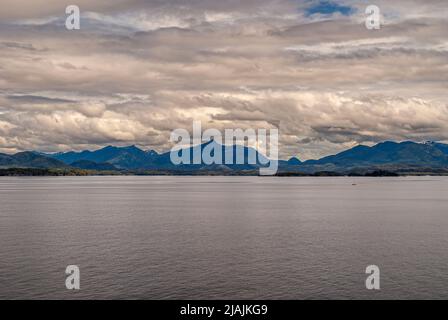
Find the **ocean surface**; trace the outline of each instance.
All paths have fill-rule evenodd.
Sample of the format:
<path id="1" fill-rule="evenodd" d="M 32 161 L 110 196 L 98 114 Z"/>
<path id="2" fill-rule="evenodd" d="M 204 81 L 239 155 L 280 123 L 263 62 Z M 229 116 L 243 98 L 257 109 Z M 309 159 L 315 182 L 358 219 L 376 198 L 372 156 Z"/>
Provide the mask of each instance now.
<path id="1" fill-rule="evenodd" d="M 341 178 L 209 177 L 62 177 L 14 178 L 2 177 L 0 181 L 0 299 L 359 299 L 448 299 L 448 177 L 361 178 Z M 65 286 L 67 265 L 79 265 L 81 276 L 81 288 L 77 291 L 67 290 Z M 381 291 L 366 290 L 367 265 L 377 265 L 380 269 Z"/>

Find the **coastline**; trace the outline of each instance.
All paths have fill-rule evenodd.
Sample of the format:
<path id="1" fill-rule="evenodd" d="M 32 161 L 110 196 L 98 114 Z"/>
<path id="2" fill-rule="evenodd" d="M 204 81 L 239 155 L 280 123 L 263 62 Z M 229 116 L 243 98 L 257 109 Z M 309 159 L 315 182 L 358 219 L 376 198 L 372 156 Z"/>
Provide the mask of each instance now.
<path id="1" fill-rule="evenodd" d="M 0 168 L 0 176 L 13 177 L 56 176 L 54 177 L 63 176 L 249 176 L 272 177 L 385 177 L 418 176 L 448 176 L 448 170 L 417 170 L 413 171 L 407 170 L 402 170 L 392 171 L 373 168 L 372 169 L 354 170 L 345 172 L 327 171 L 318 171 L 313 173 L 296 171 L 279 171 L 276 175 L 270 176 L 260 176 L 258 170 L 232 171 L 233 172 L 223 171 L 184 171 L 162 170 L 137 170 L 133 171 L 129 170 L 105 171 L 78 169 L 56 168 Z"/>

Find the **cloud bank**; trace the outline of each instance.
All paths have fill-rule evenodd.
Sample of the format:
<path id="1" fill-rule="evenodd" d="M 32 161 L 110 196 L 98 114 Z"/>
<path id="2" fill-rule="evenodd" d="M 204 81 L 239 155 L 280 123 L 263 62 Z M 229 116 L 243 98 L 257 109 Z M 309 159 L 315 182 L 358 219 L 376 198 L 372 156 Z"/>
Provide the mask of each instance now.
<path id="1" fill-rule="evenodd" d="M 376 1 L 382 12 L 384 25 L 381 30 L 367 30 L 364 25 L 366 1 L 260 0 L 230 1 L 208 0 L 117 0 L 75 1 L 81 10 L 81 30 L 69 31 L 65 28 L 65 7 L 71 3 L 57 0 L 15 1 L 1 0 L 0 21 L 0 152 L 14 152 L 24 150 L 57 151 L 91 149 L 111 144 L 120 145 L 136 144 L 142 147 L 163 151 L 170 148 L 169 134 L 175 128 L 191 128 L 192 120 L 202 120 L 204 127 L 225 128 L 269 127 L 279 121 L 281 157 L 298 156 L 302 159 L 317 158 L 357 144 L 371 144 L 385 140 L 448 141 L 448 107 L 447 102 L 448 72 L 448 2 L 438 0 Z"/>

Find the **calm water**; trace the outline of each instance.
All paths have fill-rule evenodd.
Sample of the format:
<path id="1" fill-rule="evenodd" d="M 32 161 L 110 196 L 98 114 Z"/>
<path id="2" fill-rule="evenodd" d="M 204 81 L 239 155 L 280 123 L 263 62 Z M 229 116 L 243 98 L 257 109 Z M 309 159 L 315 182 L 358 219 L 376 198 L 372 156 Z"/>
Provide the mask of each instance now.
<path id="1" fill-rule="evenodd" d="M 0 299 L 102 298 L 141 299 L 277 299 L 358 298 L 363 299 L 448 298 L 448 179 L 439 177 L 375 178 L 269 178 L 247 177 L 83 177 L 49 178 L 0 178 Z M 376 263 L 381 269 L 381 292 L 365 290 L 365 267 Z M 65 290 L 65 267 L 71 264 L 79 265 L 81 272 L 81 290 L 76 292 Z"/>

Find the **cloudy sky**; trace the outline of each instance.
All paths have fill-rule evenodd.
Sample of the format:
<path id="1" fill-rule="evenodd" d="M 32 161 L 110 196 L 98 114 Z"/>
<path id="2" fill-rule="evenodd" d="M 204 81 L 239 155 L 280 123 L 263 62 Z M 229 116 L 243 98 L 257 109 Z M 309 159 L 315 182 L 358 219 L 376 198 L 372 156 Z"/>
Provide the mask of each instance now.
<path id="1" fill-rule="evenodd" d="M 314 0 L 0 0 L 0 152 L 11 153 L 24 150 L 55 151 L 92 149 L 108 145 L 137 145 L 145 149 L 168 150 L 171 130 L 178 128 L 191 128 L 193 120 L 201 120 L 206 128 L 268 128 L 279 122 L 281 158 L 296 156 L 302 159 L 317 158 L 360 144 L 370 145 L 385 140 L 448 141 L 448 0 L 374 1 L 381 10 L 383 24 L 381 30 L 367 30 L 365 9 L 372 2 L 360 0 L 322 1 Z M 73 3 L 81 8 L 81 29 L 70 31 L 65 28 L 65 7 Z"/>

